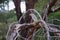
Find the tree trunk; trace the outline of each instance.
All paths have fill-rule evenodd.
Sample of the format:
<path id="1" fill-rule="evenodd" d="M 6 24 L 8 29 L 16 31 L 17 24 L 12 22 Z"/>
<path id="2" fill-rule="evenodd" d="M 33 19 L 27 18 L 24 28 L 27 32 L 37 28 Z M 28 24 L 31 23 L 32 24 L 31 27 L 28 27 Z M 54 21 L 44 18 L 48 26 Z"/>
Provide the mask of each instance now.
<path id="1" fill-rule="evenodd" d="M 20 4 L 21 0 L 13 0 L 15 7 L 17 17 L 18 21 L 22 15 L 20 7 Z M 35 0 L 25 0 L 26 2 L 26 11 L 29 9 L 34 9 Z M 30 32 L 29 30 L 32 29 L 30 30 L 34 30 L 34 28 L 29 28 L 31 29 L 22 30 L 21 32 L 21 36 L 26 38 L 30 36 L 30 34 L 33 34 L 33 31 Z M 31 23 L 32 18 L 31 17 L 29 14 L 30 14 L 30 11 L 26 13 L 25 22 L 26 23 Z M 24 23 L 23 18 L 20 23 Z M 30 39 L 28 40 L 33 40 L 31 38 L 32 38 L 31 36 Z M 25 39 L 20 39 L 23 40 Z M 28 31 L 27 32 L 27 30 L 28 30 Z"/>
<path id="2" fill-rule="evenodd" d="M 17 18 L 18 21 L 22 15 L 20 5 L 21 0 L 13 0 L 15 7 Z M 18 23 L 22 23 L 20 24 L 24 23 L 24 20 L 23 19 Z"/>
<path id="3" fill-rule="evenodd" d="M 26 0 L 26 11 L 30 9 L 34 9 L 35 0 Z M 32 12 L 28 11 L 26 14 L 26 23 L 30 23 L 31 21 L 31 16 L 29 14 Z"/>
<path id="4" fill-rule="evenodd" d="M 30 9 L 34 9 L 34 5 L 36 0 L 26 0 L 26 11 Z M 26 30 L 26 32 L 25 32 L 27 35 L 26 35 L 26 38 L 29 38 L 28 40 L 32 40 L 32 35 L 35 29 L 33 27 Z M 26 17 L 25 17 L 25 23 L 31 23 L 32 22 L 32 17 L 29 14 L 32 13 L 29 11 L 26 13 Z M 32 30 L 33 30 L 33 31 Z M 30 36 L 31 36 L 31 37 Z M 29 37 L 30 37 L 30 38 Z"/>
<path id="5" fill-rule="evenodd" d="M 31 29 L 28 29 L 21 31 L 22 36 L 26 38 L 29 38 L 27 37 L 31 36 L 28 40 L 32 40 L 32 36 L 31 35 L 33 34 L 33 31 L 28 31 L 30 30 L 34 30 L 34 28 L 29 28 Z M 34 9 L 35 0 L 26 0 L 26 11 L 30 9 Z M 28 11 L 26 14 L 25 21 L 25 23 L 31 23 L 32 18 L 31 17 L 29 14 L 32 12 Z M 22 40 L 24 40 L 23 38 Z"/>

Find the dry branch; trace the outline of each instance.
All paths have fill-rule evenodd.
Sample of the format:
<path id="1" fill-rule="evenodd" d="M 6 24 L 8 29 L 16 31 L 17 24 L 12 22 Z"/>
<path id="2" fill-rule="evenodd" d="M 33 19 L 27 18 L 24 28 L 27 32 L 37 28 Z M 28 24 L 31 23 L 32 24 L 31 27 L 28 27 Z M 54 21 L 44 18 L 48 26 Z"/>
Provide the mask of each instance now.
<path id="1" fill-rule="evenodd" d="M 48 16 L 50 14 L 52 6 L 54 6 L 54 4 L 58 1 L 56 0 L 50 0 L 50 2 L 46 5 L 46 9 L 45 10 L 42 14 L 43 21 L 44 20 L 46 20 L 46 16 Z"/>
<path id="2" fill-rule="evenodd" d="M 56 29 L 58 28 L 49 27 L 49 31 L 52 32 L 56 33 L 60 33 L 60 30 Z"/>
<path id="3" fill-rule="evenodd" d="M 49 31 L 51 32 L 52 31 L 55 33 L 60 36 L 60 33 L 56 33 L 59 32 L 59 29 L 56 28 L 55 26 L 57 25 L 52 25 L 52 24 L 50 24 L 48 25 L 48 23 L 47 23 L 42 19 L 41 15 L 38 16 L 40 17 L 40 20 L 37 20 L 35 21 L 35 19 L 37 19 L 35 15 L 33 16 L 33 14 L 30 14 L 31 17 L 32 17 L 33 20 L 34 20 L 34 22 L 33 23 L 24 23 L 24 24 L 14 23 L 10 26 L 10 28 L 9 28 L 10 31 L 8 32 L 7 40 L 9 36 L 11 37 L 12 36 L 12 40 L 13 38 L 16 39 L 18 35 L 18 31 L 26 30 L 26 29 L 30 29 L 30 30 L 28 30 L 29 32 L 27 36 L 27 38 L 25 38 L 21 36 L 21 38 L 23 38 L 25 40 L 26 39 L 27 40 L 27 39 L 30 39 L 32 35 L 32 37 L 34 32 L 36 32 L 38 28 L 39 29 L 41 27 L 45 28 L 46 31 L 46 34 L 47 34 L 47 40 L 50 40 L 50 38 L 49 37 L 51 36 L 49 35 Z M 33 28 L 34 31 L 31 30 Z M 54 27 L 51 27 L 51 26 L 54 26 Z M 11 32 L 11 29 L 13 32 Z M 17 33 L 17 36 L 16 36 L 16 33 Z M 11 34 L 10 36 L 9 34 Z M 15 34 L 14 36 L 13 34 Z M 9 38 L 9 40 L 11 39 Z M 55 30 L 55 29 L 57 29 Z M 14 33 L 12 34 L 12 33 Z M 30 34 L 30 33 L 32 33 Z M 35 19 L 34 18 L 35 18 Z M 55 27 L 55 28 L 54 27 Z M 13 36 L 12 35 L 13 35 Z M 16 37 L 15 36 L 16 36 Z M 14 37 L 15 37 L 15 38 Z"/>
<path id="4" fill-rule="evenodd" d="M 60 29 L 60 26 L 58 25 L 47 23 L 48 26 L 55 28 Z"/>
<path id="5" fill-rule="evenodd" d="M 37 29 L 39 29 L 41 27 L 45 28 L 46 32 L 47 32 L 47 38 L 49 40 L 51 39 L 49 37 L 51 36 L 49 35 L 49 30 L 50 32 L 53 32 L 59 36 L 60 36 L 60 30 L 58 29 L 56 27 L 54 28 L 54 27 L 52 27 L 43 21 L 43 20 L 40 20 L 32 23 L 26 23 L 26 24 L 18 24 L 18 23 L 15 23 L 15 24 L 11 25 L 11 27 L 9 28 L 10 31 L 9 31 L 9 34 L 8 33 L 7 40 L 10 35 L 9 35 L 11 33 L 11 35 L 12 37 L 15 37 L 15 40 L 18 35 L 18 31 L 21 31 L 21 30 L 26 30 L 26 29 L 35 28 L 36 29 L 35 32 L 37 31 Z M 17 33 L 17 36 L 15 37 L 16 34 Z M 15 34 L 14 36 L 12 36 L 13 34 Z M 27 39 L 29 39 L 29 38 L 31 35 Z M 13 31 L 11 32 L 11 30 Z M 14 30 L 16 30 L 16 32 Z M 9 40 L 10 40 L 10 37 Z M 14 33 L 12 34 L 12 33 Z M 23 37 L 25 39 L 25 38 Z M 39 25 L 39 26 L 38 26 Z M 55 25 L 54 25 L 55 26 Z M 12 39 L 12 38 L 11 39 Z"/>
<path id="6" fill-rule="evenodd" d="M 60 6 L 58 7 L 54 8 L 56 9 L 51 9 L 51 12 L 55 12 L 60 10 Z"/>

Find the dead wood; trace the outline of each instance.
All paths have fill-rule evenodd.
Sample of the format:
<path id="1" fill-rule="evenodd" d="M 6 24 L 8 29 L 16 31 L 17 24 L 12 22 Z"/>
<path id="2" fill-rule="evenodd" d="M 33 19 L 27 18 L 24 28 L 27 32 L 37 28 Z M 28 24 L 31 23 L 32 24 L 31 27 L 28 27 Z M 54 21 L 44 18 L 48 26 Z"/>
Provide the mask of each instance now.
<path id="1" fill-rule="evenodd" d="M 51 12 L 56 12 L 60 10 L 60 6 L 58 7 L 54 8 L 56 9 L 51 9 Z"/>
<path id="2" fill-rule="evenodd" d="M 51 2 L 47 3 L 45 11 L 42 13 L 42 16 L 43 20 L 46 20 L 46 16 L 47 16 L 51 13 L 51 9 L 55 4 L 57 1 L 58 0 L 51 0 L 49 1 Z"/>

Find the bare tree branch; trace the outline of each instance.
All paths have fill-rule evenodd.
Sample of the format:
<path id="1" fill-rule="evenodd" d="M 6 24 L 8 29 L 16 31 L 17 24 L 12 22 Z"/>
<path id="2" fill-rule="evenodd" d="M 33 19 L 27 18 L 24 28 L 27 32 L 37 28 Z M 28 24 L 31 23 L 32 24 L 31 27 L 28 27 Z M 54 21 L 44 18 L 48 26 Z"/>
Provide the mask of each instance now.
<path id="1" fill-rule="evenodd" d="M 46 15 L 49 15 L 51 11 L 52 6 L 54 6 L 54 4 L 58 1 L 56 0 L 50 0 L 50 2 L 46 5 L 46 9 L 45 10 L 42 14 L 43 21 L 44 20 L 46 20 Z"/>
<path id="2" fill-rule="evenodd" d="M 60 29 L 60 26 L 58 25 L 47 23 L 48 26 L 55 28 Z"/>
<path id="3" fill-rule="evenodd" d="M 60 10 L 60 6 L 54 9 L 51 9 L 51 12 L 55 12 Z"/>

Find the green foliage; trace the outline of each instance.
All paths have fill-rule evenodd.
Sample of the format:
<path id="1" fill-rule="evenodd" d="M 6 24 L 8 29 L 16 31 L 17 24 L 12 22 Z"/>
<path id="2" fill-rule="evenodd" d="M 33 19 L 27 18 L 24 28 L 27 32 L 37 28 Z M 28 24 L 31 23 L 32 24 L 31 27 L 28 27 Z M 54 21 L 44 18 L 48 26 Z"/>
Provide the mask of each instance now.
<path id="1" fill-rule="evenodd" d="M 47 4 L 49 0 L 38 0 L 37 3 L 35 4 L 35 8 L 41 14 L 45 10 L 46 4 Z M 53 23 L 57 25 L 60 25 L 60 22 L 59 21 L 53 20 L 52 19 L 60 19 L 60 11 L 51 13 L 48 17 L 49 20 L 47 20 L 49 23 Z M 46 38 L 45 37 L 36 37 L 36 36 L 41 36 L 42 30 L 40 30 L 39 32 L 37 32 L 37 34 L 35 35 L 35 40 L 45 40 Z M 55 37 L 51 37 L 51 40 L 56 40 Z M 51 36 L 53 35 L 53 33 L 51 33 Z M 55 5 L 54 7 L 58 5 Z M 52 22 L 52 21 L 54 21 Z M 41 31 L 41 32 L 40 32 Z"/>
<path id="2" fill-rule="evenodd" d="M 7 0 L 0 0 L 0 4 L 6 2 L 4 1 L 9 1 Z"/>
<path id="3" fill-rule="evenodd" d="M 4 40 L 7 32 L 8 26 L 7 28 L 7 24 L 3 23 L 0 23 L 0 40 Z"/>
<path id="4" fill-rule="evenodd" d="M 43 13 L 46 7 L 46 4 L 50 1 L 48 0 L 37 0 L 36 5 L 35 3 L 35 8 L 41 15 L 42 11 Z M 48 22 L 52 23 L 52 20 L 53 19 L 60 19 L 60 11 L 56 12 L 54 12 L 49 15 L 48 18 L 49 19 Z M 53 23 L 56 24 L 60 25 L 60 22 L 59 22 L 55 20 L 53 20 L 54 22 Z M 58 6 L 56 5 L 53 6 L 54 8 Z M 38 16 L 37 15 L 37 17 L 38 17 Z"/>
<path id="5" fill-rule="evenodd" d="M 53 19 L 59 19 L 60 21 L 60 11 L 52 13 L 48 16 L 48 18 L 49 20 L 47 21 L 52 22 L 53 21 L 54 24 L 59 25 L 60 25 L 60 22 L 56 20 L 52 20 Z"/>
<path id="6" fill-rule="evenodd" d="M 8 19 L 7 22 L 11 23 L 15 21 L 16 23 L 17 19 L 16 16 L 12 16 L 14 17 Z"/>
<path id="7" fill-rule="evenodd" d="M 13 12 L 15 11 L 9 11 L 11 12 L 4 13 L 0 13 L 0 40 L 5 40 L 5 37 L 7 33 L 8 27 L 9 24 L 17 21 L 16 15 L 17 14 Z M 7 23 L 6 24 L 6 22 L 7 22 Z"/>
<path id="8" fill-rule="evenodd" d="M 0 22 L 7 22 L 10 18 L 11 20 L 14 19 L 14 16 L 16 21 L 16 13 L 10 12 L 8 13 L 0 13 Z"/>
<path id="9" fill-rule="evenodd" d="M 38 12 L 42 13 L 43 12 L 45 7 L 49 0 L 37 0 L 36 5 L 35 3 L 35 8 Z"/>
<path id="10" fill-rule="evenodd" d="M 36 34 L 35 33 L 34 40 L 46 40 L 46 35 L 44 35 L 44 29 L 42 28 L 40 28 Z"/>

